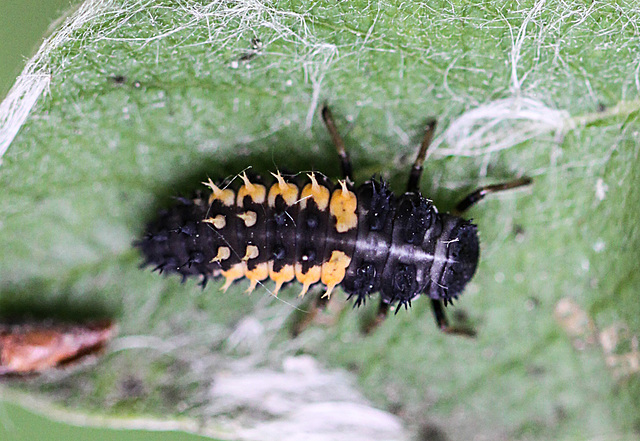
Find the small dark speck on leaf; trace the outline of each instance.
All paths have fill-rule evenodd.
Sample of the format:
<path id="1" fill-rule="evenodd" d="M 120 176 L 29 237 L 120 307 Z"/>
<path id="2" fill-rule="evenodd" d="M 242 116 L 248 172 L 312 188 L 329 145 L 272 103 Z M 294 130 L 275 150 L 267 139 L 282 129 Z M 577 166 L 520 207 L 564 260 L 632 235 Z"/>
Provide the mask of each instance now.
<path id="1" fill-rule="evenodd" d="M 538 298 L 534 297 L 530 297 L 526 299 L 525 304 L 527 311 L 531 311 L 538 307 L 540 305 L 540 301 Z"/>
<path id="2" fill-rule="evenodd" d="M 461 309 L 458 309 L 453 311 L 453 317 L 456 322 L 459 322 L 467 324 L 470 322 L 470 318 L 467 312 Z"/>
<path id="3" fill-rule="evenodd" d="M 402 413 L 404 409 L 402 405 L 400 403 L 396 402 L 397 403 L 392 403 L 387 406 L 388 411 L 394 415 L 398 416 L 402 415 Z"/>
<path id="4" fill-rule="evenodd" d="M 169 384 L 161 387 L 160 390 L 163 397 L 163 400 L 166 404 L 178 406 L 182 401 L 185 397 L 184 395 L 184 391 L 181 387 L 174 385 Z"/>
<path id="5" fill-rule="evenodd" d="M 436 425 L 427 423 L 428 424 L 424 424 L 420 427 L 417 439 L 420 441 L 445 441 L 448 439 L 444 431 Z"/>
<path id="6" fill-rule="evenodd" d="M 544 367 L 537 365 L 530 365 L 526 367 L 526 371 L 528 375 L 534 376 L 538 376 L 542 375 L 546 372 L 545 371 Z"/>
<path id="7" fill-rule="evenodd" d="M 359 373 L 361 369 L 360 370 L 360 365 L 354 362 L 347 364 L 347 369 L 351 372 L 355 373 Z"/>
<path id="8" fill-rule="evenodd" d="M 125 83 L 127 79 L 126 80 L 126 76 L 122 75 L 114 75 L 109 77 L 109 80 L 113 82 L 114 84 L 121 85 Z"/>
<path id="9" fill-rule="evenodd" d="M 252 59 L 256 56 L 256 52 L 247 52 L 239 58 L 239 61 L 244 62 L 248 61 Z"/>
<path id="10" fill-rule="evenodd" d="M 239 58 L 239 61 L 244 62 L 250 61 L 252 59 L 257 55 L 259 54 L 261 50 L 263 45 L 260 39 L 254 37 L 251 41 L 251 49 L 250 49 L 244 54 Z"/>
<path id="11" fill-rule="evenodd" d="M 140 398 L 145 394 L 143 381 L 138 378 L 132 376 L 128 376 L 121 381 L 120 388 L 121 393 L 123 399 L 132 398 Z"/>
<path id="12" fill-rule="evenodd" d="M 251 40 L 252 47 L 254 50 L 258 50 L 262 48 L 262 42 L 259 38 L 255 37 Z"/>
<path id="13" fill-rule="evenodd" d="M 556 405 L 555 410 L 554 408 L 555 417 L 556 417 L 558 421 L 566 420 L 568 416 L 569 416 L 567 411 L 564 406 L 560 405 Z"/>

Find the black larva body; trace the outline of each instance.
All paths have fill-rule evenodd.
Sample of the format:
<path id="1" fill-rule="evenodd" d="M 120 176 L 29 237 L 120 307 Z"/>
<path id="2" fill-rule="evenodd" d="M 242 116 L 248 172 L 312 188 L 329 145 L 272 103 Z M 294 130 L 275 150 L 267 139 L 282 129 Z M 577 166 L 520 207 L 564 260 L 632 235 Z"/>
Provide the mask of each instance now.
<path id="1" fill-rule="evenodd" d="M 338 153 L 344 178 L 336 185 L 311 173 L 307 182 L 288 182 L 279 173 L 274 175 L 276 181 L 267 188 L 258 177 L 252 182 L 244 173 L 239 176 L 244 183 L 238 188 L 221 188 L 209 181 L 211 195 L 199 194 L 193 199 L 180 198 L 174 206 L 162 212 L 157 220 L 148 225 L 144 238 L 136 243 L 146 258 L 146 263 L 161 271 L 180 274 L 184 277 L 200 276 L 204 287 L 209 277 L 225 277 L 224 291 L 237 279 L 248 278 L 250 292 L 260 283 L 269 279 L 276 283 L 269 291 L 275 296 L 285 283 L 296 280 L 302 284 L 301 297 L 314 284 L 325 284 L 326 292 L 316 299 L 306 317 L 292 329 L 295 336 L 309 323 L 335 287 L 340 285 L 357 307 L 373 293 L 380 292 L 378 314 L 367 330 L 373 330 L 385 318 L 392 305 L 409 307 L 413 299 L 424 294 L 430 298 L 432 310 L 438 327 L 445 332 L 472 336 L 476 331 L 466 326 L 450 326 L 443 308 L 460 294 L 475 272 L 479 256 L 479 246 L 476 226 L 456 215 L 439 213 L 430 201 L 420 194 L 419 184 L 428 150 L 436 127 L 435 119 L 428 122 L 424 137 L 410 172 L 406 192 L 397 198 L 382 181 L 371 180 L 354 189 L 349 183 L 353 181 L 352 165 L 329 108 L 323 105 L 321 114 Z M 469 194 L 455 206 L 454 213 L 461 214 L 488 194 L 529 185 L 532 179 L 522 177 L 513 181 L 484 186 Z"/>
<path id="2" fill-rule="evenodd" d="M 380 292 L 382 304 L 408 306 L 413 299 L 423 294 L 446 303 L 460 294 L 475 272 L 479 256 L 479 246 L 476 226 L 459 217 L 438 212 L 433 203 L 417 192 L 407 192 L 397 198 L 382 181 L 371 180 L 354 189 L 343 181 L 334 186 L 327 180 L 310 176 L 310 184 L 287 183 L 278 173 L 277 181 L 265 189 L 268 194 L 281 192 L 273 198 L 259 198 L 255 192 L 247 194 L 248 189 L 263 185 L 260 179 L 250 180 L 244 175 L 245 185 L 235 190 L 213 187 L 213 196 L 199 194 L 193 199 L 181 199 L 147 227 L 146 235 L 137 244 L 146 258 L 146 263 L 161 271 L 180 274 L 184 277 L 199 276 L 205 285 L 209 277 L 225 276 L 228 286 L 235 280 L 246 277 L 251 281 L 250 290 L 267 278 L 276 281 L 275 294 L 282 284 L 297 279 L 304 284 L 302 295 L 312 284 L 325 283 L 329 292 L 338 284 L 359 306 L 373 293 Z M 295 198 L 286 193 L 287 188 L 296 193 Z M 327 193 L 331 195 L 329 204 L 324 198 Z"/>

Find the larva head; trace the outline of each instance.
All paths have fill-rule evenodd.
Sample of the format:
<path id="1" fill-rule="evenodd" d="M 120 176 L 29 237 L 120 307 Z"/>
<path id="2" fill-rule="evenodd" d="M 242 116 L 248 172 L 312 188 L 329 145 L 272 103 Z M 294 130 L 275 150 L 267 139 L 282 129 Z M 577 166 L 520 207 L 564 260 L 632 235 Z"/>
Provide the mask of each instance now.
<path id="1" fill-rule="evenodd" d="M 479 258 L 479 243 L 477 231 L 477 226 L 461 218 L 449 217 L 445 223 L 445 227 L 439 248 L 445 263 L 440 278 L 439 284 L 443 287 L 440 297 L 444 300 L 449 300 L 456 297 L 461 294 L 463 290 L 473 276 L 476 270 Z M 447 235 L 447 227 L 450 228 Z"/>

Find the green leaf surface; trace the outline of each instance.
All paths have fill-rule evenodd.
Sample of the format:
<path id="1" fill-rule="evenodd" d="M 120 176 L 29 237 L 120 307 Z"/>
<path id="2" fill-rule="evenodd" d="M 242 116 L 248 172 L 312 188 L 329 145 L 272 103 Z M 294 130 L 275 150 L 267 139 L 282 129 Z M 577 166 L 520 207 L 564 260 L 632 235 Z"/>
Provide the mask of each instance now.
<path id="1" fill-rule="evenodd" d="M 640 326 L 638 251 L 640 244 L 639 98 L 640 8 L 633 2 L 498 1 L 354 2 L 95 0 L 86 2 L 49 41 L 34 61 L 32 72 L 49 74 L 47 88 L 23 124 L 0 117 L 4 129 L 18 123 L 20 130 L 3 157 L 0 172 L 0 312 L 11 319 L 20 314 L 71 319 L 108 316 L 118 320 L 121 335 L 110 352 L 91 367 L 8 384 L 11 389 L 41 394 L 60 407 L 117 418 L 141 415 L 202 421 L 212 427 L 220 422 L 209 392 L 213 375 L 235 358 L 257 357 L 262 366 L 276 365 L 288 355 L 312 354 L 330 366 L 342 366 L 356 374 L 361 392 L 378 406 L 399 415 L 410 430 L 426 439 L 630 439 L 640 431 L 640 385 L 637 336 Z M 234 177 L 247 166 L 263 173 L 277 168 L 305 172 L 317 169 L 336 179 L 340 165 L 317 111 L 324 101 L 330 104 L 353 161 L 358 182 L 380 173 L 401 193 L 427 118 L 436 117 L 439 125 L 420 189 L 444 212 L 476 187 L 528 175 L 535 179 L 531 188 L 492 195 L 468 212 L 481 230 L 482 250 L 478 273 L 449 314 L 458 320 L 465 318 L 479 331 L 476 339 L 439 334 L 424 298 L 389 319 L 372 336 L 361 335 L 363 316 L 374 313 L 375 300 L 358 312 L 346 307 L 333 327 L 314 326 L 294 341 L 288 335 L 288 323 L 296 312 L 298 285 L 287 288 L 274 300 L 264 287 L 246 297 L 244 281 L 221 294 L 218 281 L 202 292 L 195 281 L 181 282 L 138 269 L 141 257 L 131 246 L 149 220 L 177 194 L 188 194 L 208 177 Z M 254 317 L 262 327 L 260 346 L 241 351 L 228 340 L 245 317 Z M 0 144 L 11 137 L 1 131 Z"/>

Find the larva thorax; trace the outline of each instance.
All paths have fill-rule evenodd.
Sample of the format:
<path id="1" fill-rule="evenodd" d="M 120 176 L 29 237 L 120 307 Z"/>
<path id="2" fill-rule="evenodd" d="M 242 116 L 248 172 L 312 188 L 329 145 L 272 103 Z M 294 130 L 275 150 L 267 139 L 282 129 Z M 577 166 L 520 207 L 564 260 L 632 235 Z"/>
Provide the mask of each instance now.
<path id="1" fill-rule="evenodd" d="M 458 217 L 439 213 L 433 203 L 418 193 L 406 192 L 397 199 L 384 183 L 372 180 L 365 183 L 358 189 L 359 207 L 359 228 L 355 253 L 342 286 L 350 296 L 356 297 L 356 304 L 362 303 L 373 292 L 380 291 L 382 301 L 388 304 L 410 305 L 411 300 L 423 293 L 434 299 L 450 300 L 457 297 L 474 274 L 479 256 L 479 247 L 476 226 Z"/>

